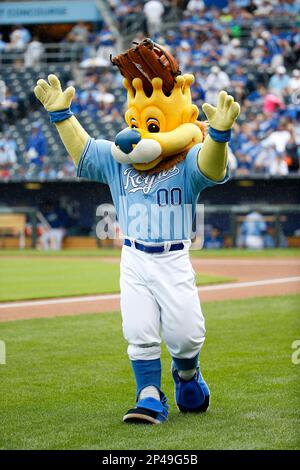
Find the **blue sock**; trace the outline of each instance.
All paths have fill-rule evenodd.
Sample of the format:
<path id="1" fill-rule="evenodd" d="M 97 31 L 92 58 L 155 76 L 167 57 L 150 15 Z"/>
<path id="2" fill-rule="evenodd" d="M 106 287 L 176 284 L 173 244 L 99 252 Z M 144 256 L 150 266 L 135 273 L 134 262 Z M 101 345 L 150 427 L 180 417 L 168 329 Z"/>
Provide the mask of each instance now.
<path id="1" fill-rule="evenodd" d="M 173 363 L 173 369 L 177 369 L 175 370 L 180 371 L 190 370 L 198 367 L 199 357 L 199 352 L 197 355 L 192 358 L 188 359 L 184 359 L 176 358 L 172 357 Z"/>
<path id="2" fill-rule="evenodd" d="M 131 363 L 135 377 L 136 383 L 136 392 L 137 400 L 141 390 L 146 387 L 151 385 L 156 387 L 160 392 L 161 382 L 161 363 L 160 359 L 155 359 L 153 360 L 132 360 Z"/>

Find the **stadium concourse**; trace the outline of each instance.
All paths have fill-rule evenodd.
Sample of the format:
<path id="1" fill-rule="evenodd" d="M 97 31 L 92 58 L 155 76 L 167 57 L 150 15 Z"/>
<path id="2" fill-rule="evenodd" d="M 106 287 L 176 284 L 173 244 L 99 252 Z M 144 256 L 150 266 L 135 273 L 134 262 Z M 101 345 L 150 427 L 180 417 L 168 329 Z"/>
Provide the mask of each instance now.
<path id="1" fill-rule="evenodd" d="M 202 302 L 211 302 L 238 299 L 281 296 L 300 293 L 300 264 L 297 258 L 280 256 L 273 258 L 210 258 L 192 259 L 193 268 L 197 272 L 202 271 L 200 276 L 206 274 L 232 278 L 233 282 L 227 282 L 198 287 L 199 294 Z M 6 302 L 0 303 L 0 322 L 4 322 L 25 319 L 77 315 L 92 313 L 114 312 L 120 310 L 120 296 L 117 294 L 91 295 L 22 301 Z M 110 258 L 101 257 L 101 260 L 107 263 L 119 263 L 118 257 Z M 96 263 L 98 258 L 88 257 L 89 263 Z M 70 255 L 66 259 L 70 260 Z"/>
<path id="2" fill-rule="evenodd" d="M 188 1 L 162 1 L 108 0 L 107 6 L 114 23 L 127 41 L 138 40 L 147 35 L 170 48 L 179 61 L 182 72 L 192 71 L 196 78 L 193 90 L 193 99 L 200 109 L 204 99 L 214 105 L 218 90 L 225 89 L 241 103 L 242 114 L 235 127 L 231 146 L 230 161 L 233 174 L 244 175 L 255 173 L 266 175 L 285 175 L 299 172 L 300 124 L 299 120 L 300 58 L 299 2 L 274 0 L 270 2 L 261 0 L 213 1 L 192 0 Z M 4 96 L 0 118 L 0 178 L 5 181 L 38 179 L 42 181 L 73 178 L 75 170 L 47 117 L 32 92 L 36 80 L 51 73 L 56 73 L 64 86 L 72 84 L 76 86 L 77 94 L 72 106 L 81 123 L 93 137 L 113 140 L 116 134 L 124 125 L 125 93 L 121 86 L 121 78 L 109 61 L 109 55 L 117 52 L 117 37 L 103 21 L 99 23 L 80 23 L 73 25 L 51 46 L 52 37 L 45 35 L 45 28 L 40 30 L 19 25 L 6 28 L 0 36 L 1 89 Z"/>

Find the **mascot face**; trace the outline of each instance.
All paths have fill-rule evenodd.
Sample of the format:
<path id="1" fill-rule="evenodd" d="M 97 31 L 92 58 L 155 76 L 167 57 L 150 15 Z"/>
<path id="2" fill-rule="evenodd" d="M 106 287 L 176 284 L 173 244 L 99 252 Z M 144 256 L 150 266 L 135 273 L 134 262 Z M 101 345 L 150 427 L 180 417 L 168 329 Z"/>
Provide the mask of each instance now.
<path id="1" fill-rule="evenodd" d="M 162 80 L 157 77 L 152 80 L 153 91 L 150 97 L 146 96 L 141 79 L 135 78 L 131 85 L 127 79 L 124 80 L 124 85 L 127 90 L 128 104 L 128 109 L 125 114 L 125 119 L 128 127 L 118 134 L 112 147 L 112 155 L 118 163 L 131 164 L 139 171 L 147 171 L 152 170 L 163 161 L 181 154 L 185 155 L 190 148 L 203 140 L 202 132 L 196 120 L 199 112 L 197 106 L 192 104 L 191 99 L 190 87 L 194 80 L 193 75 L 186 74 L 175 78 L 175 85 L 169 97 L 162 90 Z"/>

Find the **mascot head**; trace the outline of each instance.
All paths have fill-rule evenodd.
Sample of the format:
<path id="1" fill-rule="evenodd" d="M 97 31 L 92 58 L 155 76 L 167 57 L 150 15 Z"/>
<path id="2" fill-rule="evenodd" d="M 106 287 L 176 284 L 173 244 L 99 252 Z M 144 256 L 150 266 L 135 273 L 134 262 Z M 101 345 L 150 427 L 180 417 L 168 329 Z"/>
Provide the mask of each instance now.
<path id="1" fill-rule="evenodd" d="M 184 159 L 189 149 L 204 139 L 205 124 L 197 121 L 199 111 L 196 105 L 192 104 L 190 88 L 194 80 L 194 76 L 189 74 L 173 76 L 171 85 L 168 76 L 169 91 L 165 86 L 163 73 L 149 62 L 158 60 L 154 54 L 148 58 L 148 62 L 144 62 L 144 68 L 135 62 L 137 73 L 130 73 L 129 79 L 123 64 L 123 68 L 119 67 L 125 78 L 123 84 L 127 91 L 127 100 L 128 108 L 125 114 L 125 119 L 128 127 L 118 134 L 112 147 L 112 156 L 120 163 L 132 164 L 138 171 L 157 172 L 172 167 L 176 163 Z M 153 78 L 147 72 L 145 64 L 151 69 Z M 130 50 L 123 54 L 128 54 Z"/>

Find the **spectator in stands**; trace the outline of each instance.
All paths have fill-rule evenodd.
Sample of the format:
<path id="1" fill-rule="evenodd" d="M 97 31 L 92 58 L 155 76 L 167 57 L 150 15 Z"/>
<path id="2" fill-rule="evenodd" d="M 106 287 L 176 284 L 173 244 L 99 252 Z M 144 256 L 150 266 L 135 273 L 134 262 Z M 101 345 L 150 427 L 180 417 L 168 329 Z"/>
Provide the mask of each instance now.
<path id="1" fill-rule="evenodd" d="M 0 176 L 3 180 L 7 180 L 13 176 L 13 171 L 16 167 L 17 160 L 16 149 L 17 149 L 16 142 L 11 138 L 10 134 L 7 130 L 0 139 Z"/>
<path id="2" fill-rule="evenodd" d="M 272 132 L 267 138 L 262 141 L 262 145 L 265 147 L 270 147 L 275 146 L 276 150 L 280 153 L 284 153 L 286 149 L 286 146 L 289 141 L 291 137 L 291 134 L 287 128 L 287 122 L 283 120 L 281 120 L 279 124 L 277 129 Z"/>
<path id="3" fill-rule="evenodd" d="M 224 242 L 223 238 L 220 233 L 219 229 L 215 227 L 212 227 L 212 228 L 209 233 L 209 234 L 206 235 L 204 243 L 204 248 L 211 249 L 218 249 L 223 247 L 224 246 Z"/>
<path id="4" fill-rule="evenodd" d="M 264 237 L 266 230 L 266 224 L 263 217 L 259 212 L 253 211 L 246 216 L 241 226 L 240 230 L 243 242 L 243 246 L 249 249 L 262 249 L 264 245 Z"/>
<path id="5" fill-rule="evenodd" d="M 41 124 L 37 121 L 32 124 L 31 131 L 27 141 L 26 148 L 26 157 L 28 162 L 33 165 L 37 167 L 41 167 L 43 163 L 45 157 L 47 153 L 47 145 L 46 140 L 41 128 Z"/>
<path id="6" fill-rule="evenodd" d="M 103 114 L 104 115 L 100 117 L 101 123 L 119 123 L 121 130 L 123 123 L 123 118 L 120 113 L 117 107 L 113 105 L 113 102 L 108 109 L 108 106 L 110 105 L 106 105 L 106 109 L 104 109 Z"/>
<path id="7" fill-rule="evenodd" d="M 252 164 L 251 159 L 247 154 L 240 152 L 239 151 L 238 156 L 237 167 L 235 173 L 237 175 L 249 175 L 252 167 Z"/>
<path id="8" fill-rule="evenodd" d="M 291 77 L 289 84 L 291 94 L 292 93 L 298 92 L 299 97 L 300 95 L 300 70 L 296 69 L 292 71 L 292 79 Z"/>
<path id="9" fill-rule="evenodd" d="M 43 227 L 43 232 L 40 238 L 41 245 L 44 250 L 52 249 L 57 251 L 61 250 L 62 244 L 63 239 L 66 234 L 66 230 L 68 223 L 68 217 L 66 212 L 58 207 L 50 200 L 46 202 L 42 210 L 42 214 L 45 220 L 45 223 Z"/>
<path id="10" fill-rule="evenodd" d="M 132 11 L 132 6 L 128 0 L 117 0 L 113 2 L 115 4 L 113 5 L 115 12 L 116 16 L 120 19 L 129 15 Z M 110 2 L 111 3 L 112 3 L 111 0 L 109 0 Z"/>
<path id="11" fill-rule="evenodd" d="M 210 73 L 207 78 L 205 86 L 205 100 L 213 105 L 216 105 L 217 99 L 218 94 L 220 90 L 227 89 L 230 85 L 230 80 L 227 74 L 223 71 L 217 66 L 213 66 Z"/>
<path id="12" fill-rule="evenodd" d="M 271 93 L 267 93 L 265 96 L 263 104 L 263 111 L 267 114 L 273 114 L 277 112 L 278 110 L 286 108 L 285 107 L 285 105 L 282 99 L 275 95 Z"/>
<path id="13" fill-rule="evenodd" d="M 82 86 L 83 90 L 91 90 L 95 88 L 98 82 L 98 78 L 97 73 L 93 70 L 91 71 L 86 71 L 88 72 L 84 74 Z"/>
<path id="14" fill-rule="evenodd" d="M 89 34 L 89 30 L 87 25 L 83 22 L 78 22 L 77 24 L 73 26 L 67 37 L 67 41 L 76 43 L 80 43 L 84 44 L 87 42 Z"/>
<path id="15" fill-rule="evenodd" d="M 6 141 L 5 139 L 1 139 L 0 142 L 0 168 L 1 170 L 5 169 L 9 169 L 16 163 L 17 159 L 15 151 Z"/>
<path id="16" fill-rule="evenodd" d="M 24 181 L 29 179 L 32 177 L 28 173 L 27 169 L 25 165 L 16 165 L 16 167 L 14 173 L 14 180 L 19 181 Z"/>
<path id="17" fill-rule="evenodd" d="M 4 100 L 1 101 L 1 110 L 3 113 L 6 120 L 9 124 L 13 122 L 16 118 L 17 116 L 18 104 L 18 100 L 16 96 L 12 94 L 11 90 L 6 86 L 5 85 L 4 94 Z"/>
<path id="18" fill-rule="evenodd" d="M 137 10 L 135 3 L 139 3 L 127 0 L 117 0 L 115 1 L 114 2 L 114 11 L 117 19 L 119 23 L 121 31 L 122 30 L 126 30 L 128 25 L 131 23 L 131 17 L 135 18 L 134 17 Z"/>
<path id="19" fill-rule="evenodd" d="M 266 232 L 264 236 L 264 248 L 275 248 L 276 246 L 276 241 L 278 244 L 279 241 L 279 247 L 284 248 L 285 248 L 289 245 L 287 245 L 287 240 L 283 232 L 280 230 L 279 234 L 276 234 L 276 230 L 274 226 L 270 225 L 268 225 L 266 229 Z M 277 241 L 278 238 L 278 242 Z"/>
<path id="20" fill-rule="evenodd" d="M 86 110 L 90 115 L 94 115 L 97 113 L 99 106 L 96 98 L 97 94 L 98 93 L 94 90 L 87 90 L 83 92 L 82 92 L 80 96 L 80 105 L 82 110 Z"/>
<path id="21" fill-rule="evenodd" d="M 146 23 L 145 16 L 143 12 L 143 3 L 135 0 L 117 0 L 118 5 L 115 9 L 116 17 L 118 21 L 121 30 L 123 34 L 125 34 L 133 32 L 137 32 L 137 24 L 143 33 L 143 37 L 146 33 Z"/>
<path id="22" fill-rule="evenodd" d="M 292 132 L 289 140 L 286 146 L 286 153 L 289 172 L 299 172 L 300 168 L 300 146 L 298 145 L 297 145 L 295 132 Z"/>
<path id="23" fill-rule="evenodd" d="M 110 61 L 110 55 L 114 56 L 116 54 L 116 50 L 115 46 L 116 40 L 114 36 L 108 27 L 105 25 L 97 35 L 94 42 L 96 49 L 96 56 L 102 59 L 108 63 L 109 65 Z"/>
<path id="24" fill-rule="evenodd" d="M 225 44 L 222 49 L 222 59 L 224 59 L 228 62 L 235 62 L 240 63 L 242 58 L 245 56 L 246 52 L 241 46 L 241 42 L 238 38 L 234 38 L 230 40 L 230 41 L 226 39 L 223 40 L 223 44 Z"/>
<path id="25" fill-rule="evenodd" d="M 272 13 L 273 7 L 271 1 L 262 1 L 256 0 L 255 2 L 256 8 L 254 12 L 255 16 L 260 17 L 267 17 Z"/>
<path id="26" fill-rule="evenodd" d="M 300 11 L 300 5 L 296 2 L 293 0 L 285 0 L 285 2 L 281 2 L 282 13 L 287 14 L 290 16 L 292 16 L 299 15 Z"/>
<path id="27" fill-rule="evenodd" d="M 147 24 L 148 35 L 149 37 L 153 37 L 154 35 L 160 31 L 160 29 L 164 12 L 164 7 L 163 3 L 159 0 L 150 0 L 145 3 L 144 8 L 144 13 L 146 18 Z"/>
<path id="28" fill-rule="evenodd" d="M 109 93 L 108 89 L 104 84 L 100 83 L 99 83 L 95 92 L 95 98 L 96 102 L 97 102 L 104 105 L 104 108 L 109 106 L 114 103 L 115 99 L 115 96 L 111 93 Z"/>
<path id="29" fill-rule="evenodd" d="M 289 76 L 286 74 L 286 70 L 284 66 L 281 66 L 277 68 L 276 72 L 271 78 L 269 82 L 269 90 L 274 94 L 279 97 L 284 98 L 288 96 L 290 92 L 289 88 L 290 80 Z"/>
<path id="30" fill-rule="evenodd" d="M 190 45 L 188 42 L 184 42 L 176 48 L 176 55 L 177 59 L 180 64 L 182 72 L 184 73 L 187 71 L 191 64 L 192 56 L 192 50 Z"/>
<path id="31" fill-rule="evenodd" d="M 28 29 L 27 29 L 21 25 L 16 25 L 18 26 L 14 26 L 10 35 L 10 41 L 8 45 L 7 44 L 7 49 L 14 50 L 23 50 L 31 39 L 31 35 Z"/>
<path id="32" fill-rule="evenodd" d="M 8 130 L 6 130 L 3 134 L 2 138 L 0 140 L 6 149 L 8 149 L 8 151 L 12 156 L 13 154 L 13 160 L 16 161 L 17 159 L 17 155 L 16 157 L 17 151 L 17 146 L 16 142 L 13 138 L 10 131 Z"/>
<path id="33" fill-rule="evenodd" d="M 47 181 L 48 180 L 53 180 L 57 179 L 57 173 L 53 167 L 52 169 L 48 162 L 48 164 L 47 165 L 46 163 L 38 174 L 38 178 L 41 180 Z"/>
<path id="34" fill-rule="evenodd" d="M 285 159 L 285 155 L 284 154 L 280 154 L 278 153 L 276 157 L 270 165 L 269 174 L 275 176 L 284 176 L 288 174 L 289 172 L 287 163 Z"/>
<path id="35" fill-rule="evenodd" d="M 252 171 L 260 173 L 269 174 L 270 168 L 272 164 L 279 154 L 274 144 L 271 146 L 266 148 L 262 147 L 261 147 L 259 153 L 258 151 L 254 161 Z"/>
<path id="36" fill-rule="evenodd" d="M 234 95 L 236 100 L 240 101 L 244 98 L 245 94 L 245 90 L 247 82 L 247 76 L 244 71 L 241 67 L 237 67 L 235 73 L 232 74 L 230 78 L 230 85 L 231 91 Z"/>
<path id="37" fill-rule="evenodd" d="M 266 89 L 264 85 L 260 83 L 258 83 L 256 88 L 248 94 L 244 101 L 244 105 L 248 108 L 255 106 L 257 108 L 258 106 L 260 109 L 264 101 L 266 94 Z"/>
<path id="38" fill-rule="evenodd" d="M 75 169 L 73 161 L 69 155 L 68 158 L 64 163 L 57 173 L 57 178 L 59 179 L 63 179 L 74 178 L 75 175 L 76 177 L 76 169 Z"/>
<path id="39" fill-rule="evenodd" d="M 263 242 L 264 244 L 264 248 L 275 248 L 276 246 L 276 240 L 274 227 L 273 227 L 270 225 L 268 225 L 265 233 Z"/>
<path id="40" fill-rule="evenodd" d="M 205 4 L 203 0 L 189 0 L 186 8 L 189 13 L 194 14 L 201 14 L 205 9 Z"/>
<path id="41" fill-rule="evenodd" d="M 24 56 L 24 63 L 25 67 L 31 67 L 38 64 L 43 53 L 44 49 L 42 44 L 39 40 L 38 37 L 34 36 L 30 42 L 29 42 L 26 50 Z"/>
<path id="42" fill-rule="evenodd" d="M 284 61 L 283 56 L 283 49 L 284 43 L 280 37 L 278 31 L 274 30 L 272 32 L 268 31 L 262 31 L 261 36 L 265 42 L 265 45 L 268 51 L 268 54 L 270 58 L 270 66 L 272 70 L 280 70 L 280 66 L 282 66 Z"/>

